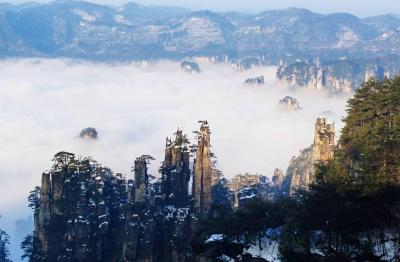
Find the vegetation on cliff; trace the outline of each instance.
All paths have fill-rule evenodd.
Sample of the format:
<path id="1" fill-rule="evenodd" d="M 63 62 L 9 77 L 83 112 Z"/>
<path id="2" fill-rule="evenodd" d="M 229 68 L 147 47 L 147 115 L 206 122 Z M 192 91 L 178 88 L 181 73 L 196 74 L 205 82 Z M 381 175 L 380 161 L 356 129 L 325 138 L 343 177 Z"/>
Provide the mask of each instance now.
<path id="1" fill-rule="evenodd" d="M 376 81 L 372 80 L 364 84 L 348 103 L 348 116 L 344 119 L 345 125 L 334 158 L 318 166 L 315 183 L 311 185 L 308 191 L 300 190 L 295 198 L 284 198 L 271 202 L 256 199 L 236 210 L 222 209 L 219 215 L 203 222 L 203 226 L 194 236 L 192 243 L 193 251 L 206 254 L 216 260 L 221 259 L 223 255 L 234 257 L 245 252 L 249 246 L 254 245 L 268 237 L 279 243 L 280 258 L 284 261 L 398 261 L 400 257 L 400 239 L 399 235 L 400 203 L 400 77 L 393 80 Z M 207 242 L 207 237 L 214 234 L 222 234 L 222 241 Z M 271 229 L 280 232 L 274 236 L 267 236 Z"/>
<path id="2" fill-rule="evenodd" d="M 250 251 L 255 248 L 271 252 L 268 246 L 277 246 L 279 258 L 284 261 L 400 261 L 400 245 L 400 77 L 391 80 L 371 80 L 363 85 L 348 103 L 348 113 L 337 148 L 333 141 L 333 125 L 321 119 L 317 119 L 315 147 L 319 143 L 330 147 L 320 147 L 308 154 L 311 159 L 309 187 L 299 187 L 295 194 L 283 193 L 285 182 L 282 172 L 276 171 L 275 184 L 281 186 L 281 190 L 264 190 L 263 194 L 255 187 L 249 187 L 245 190 L 238 190 L 239 203 L 236 207 L 226 181 L 218 176 L 211 160 L 210 143 L 210 132 L 206 121 L 201 122 L 201 130 L 198 134 L 198 145 L 192 150 L 197 153 L 193 170 L 194 174 L 190 173 L 190 148 L 186 136 L 179 129 L 175 134 L 175 139 L 166 139 L 165 159 L 160 170 L 162 177 L 159 181 L 150 184 L 146 166 L 152 158 L 145 155 L 136 159 L 133 170 L 135 179 L 126 181 L 121 175 L 116 175 L 90 158 L 80 159 L 71 153 L 61 152 L 56 155 L 51 171 L 42 175 L 41 187 L 36 187 L 29 195 L 29 206 L 34 210 L 35 230 L 32 235 L 28 235 L 21 245 L 29 261 L 203 261 L 265 261 L 265 257 L 257 258 Z M 6 245 L 9 237 L 0 230 L 0 255 L 7 256 Z M 194 176 L 192 197 L 188 192 L 190 175 Z"/>

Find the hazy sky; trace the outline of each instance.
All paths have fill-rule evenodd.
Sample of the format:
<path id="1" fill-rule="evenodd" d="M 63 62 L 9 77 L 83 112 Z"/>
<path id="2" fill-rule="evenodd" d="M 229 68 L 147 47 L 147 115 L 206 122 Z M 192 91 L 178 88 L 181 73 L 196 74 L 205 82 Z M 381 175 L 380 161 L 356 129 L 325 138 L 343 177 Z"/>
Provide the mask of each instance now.
<path id="1" fill-rule="evenodd" d="M 367 16 L 390 13 L 400 14 L 400 0 L 324 0 L 161 0 L 135 0 L 134 2 L 141 3 L 147 5 L 170 5 L 187 7 L 193 9 L 209 9 L 219 11 L 225 11 L 236 10 L 253 12 L 257 12 L 262 10 L 279 9 L 290 7 L 298 7 L 310 9 L 314 11 L 323 13 L 342 12 L 347 12 L 355 14 L 359 16 Z M 128 2 L 130 2 L 125 0 L 92 0 L 91 2 L 116 5 Z M 20 0 L 15 1 L 10 0 L 10 2 L 16 3 L 25 2 Z M 49 1 L 37 0 L 40 2 L 47 2 Z"/>

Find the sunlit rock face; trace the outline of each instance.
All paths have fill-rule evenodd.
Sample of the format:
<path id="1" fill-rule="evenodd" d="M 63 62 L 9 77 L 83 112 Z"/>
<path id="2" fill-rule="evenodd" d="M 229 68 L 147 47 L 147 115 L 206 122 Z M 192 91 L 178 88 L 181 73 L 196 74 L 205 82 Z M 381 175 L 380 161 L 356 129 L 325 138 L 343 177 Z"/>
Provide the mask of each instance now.
<path id="1" fill-rule="evenodd" d="M 276 73 L 277 82 L 282 85 L 288 86 L 294 89 L 303 88 L 314 90 L 323 90 L 332 95 L 350 93 L 361 86 L 363 82 L 373 78 L 378 79 L 391 78 L 399 72 L 399 60 L 392 57 L 386 57 L 379 59 L 365 59 L 361 60 L 353 59 L 334 59 L 321 62 L 319 58 L 314 61 L 297 61 L 293 63 L 286 64 L 282 62 Z"/>
<path id="2" fill-rule="evenodd" d="M 293 157 L 290 161 L 282 187 L 285 195 L 295 195 L 299 189 L 308 189 L 308 188 L 312 174 L 313 165 L 312 156 L 313 147 L 311 146 L 301 151 L 297 157 Z"/>
<path id="3" fill-rule="evenodd" d="M 278 105 L 278 109 L 282 111 L 296 111 L 302 109 L 302 108 L 299 103 L 298 100 L 290 96 L 287 96 L 285 97 L 279 101 Z"/>
<path id="4" fill-rule="evenodd" d="M 326 118 L 318 118 L 315 125 L 315 130 L 313 150 L 313 160 L 315 164 L 324 163 L 333 158 L 333 156 L 335 143 L 334 139 L 335 135 L 334 124 Z"/>
<path id="5" fill-rule="evenodd" d="M 81 131 L 79 137 L 80 135 L 80 138 L 88 140 L 94 140 L 98 138 L 98 133 L 96 129 L 91 127 L 87 127 L 89 128 L 85 128 L 82 130 Z"/>
<path id="6" fill-rule="evenodd" d="M 193 193 L 195 200 L 195 209 L 197 213 L 202 217 L 206 216 L 210 208 L 211 204 L 211 195 L 212 187 L 216 181 L 216 173 L 211 159 L 210 140 L 210 134 L 211 134 L 208 123 L 207 121 L 200 121 L 201 125 L 200 130 L 197 135 L 198 135 L 198 142 L 196 152 L 196 158 L 194 161 L 194 174 Z"/>
<path id="7" fill-rule="evenodd" d="M 194 62 L 188 61 L 183 61 L 181 64 L 181 68 L 184 72 L 191 73 L 200 73 L 201 71 L 201 70 L 198 64 Z"/>
<path id="8" fill-rule="evenodd" d="M 307 190 L 310 184 L 315 182 L 316 165 L 324 164 L 328 161 L 333 158 L 335 144 L 334 143 L 335 132 L 334 129 L 334 124 L 325 118 L 317 118 L 315 126 L 314 144 L 299 152 L 299 156 L 291 158 L 282 186 L 282 190 L 284 194 L 295 195 L 299 189 L 303 189 Z"/>
<path id="9" fill-rule="evenodd" d="M 274 170 L 274 173 L 272 179 L 273 186 L 278 187 L 282 186 L 282 185 L 284 178 L 284 174 L 282 170 L 277 168 L 277 169 Z"/>
<path id="10" fill-rule="evenodd" d="M 352 61 L 342 60 L 328 62 L 322 65 L 318 60 L 316 64 L 303 62 L 297 62 L 284 66 L 280 66 L 277 72 L 277 78 L 279 82 L 294 88 L 300 87 L 315 90 L 324 90 L 332 94 L 345 93 L 349 93 L 353 90 L 361 85 L 363 80 L 363 68 L 358 64 Z"/>

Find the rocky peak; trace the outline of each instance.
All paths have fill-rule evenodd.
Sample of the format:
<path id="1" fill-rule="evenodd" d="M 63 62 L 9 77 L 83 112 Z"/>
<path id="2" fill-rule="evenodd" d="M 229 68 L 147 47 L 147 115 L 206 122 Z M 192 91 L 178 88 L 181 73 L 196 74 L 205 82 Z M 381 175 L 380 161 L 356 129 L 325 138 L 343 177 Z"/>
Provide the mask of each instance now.
<path id="1" fill-rule="evenodd" d="M 75 158 L 74 154 L 66 152 L 61 152 L 55 155 L 51 171 L 43 173 L 38 204 L 34 211 L 34 223 L 35 227 L 33 237 L 40 250 L 35 250 L 43 261 L 83 261 L 91 259 L 98 260 L 105 260 L 109 259 L 106 254 L 108 249 L 117 249 L 115 242 L 107 245 L 98 241 L 105 235 L 116 237 L 111 231 L 110 227 L 117 227 L 120 223 L 122 209 L 119 203 L 125 202 L 125 181 L 113 175 L 110 169 L 101 165 L 89 158 Z"/>
<path id="2" fill-rule="evenodd" d="M 300 151 L 298 156 L 294 157 L 290 160 L 288 169 L 287 169 L 285 178 L 283 184 L 282 189 L 283 187 L 284 194 L 294 196 L 299 189 L 303 189 L 307 190 L 310 183 L 310 178 L 312 174 L 313 165 L 312 156 L 313 147 L 311 146 Z"/>
<path id="3" fill-rule="evenodd" d="M 294 111 L 302 109 L 297 99 L 294 98 L 290 96 L 287 96 L 285 97 L 279 101 L 278 105 L 278 109 L 282 110 L 283 111 Z"/>
<path id="4" fill-rule="evenodd" d="M 315 132 L 313 148 L 313 160 L 315 164 L 321 163 L 325 162 L 329 160 L 333 157 L 334 147 L 334 136 L 335 138 L 334 124 L 326 118 L 318 118 L 315 125 Z"/>
<path id="5" fill-rule="evenodd" d="M 147 171 L 147 166 L 149 163 L 149 161 L 154 160 L 154 158 L 148 155 L 141 155 L 143 156 L 137 158 L 134 163 L 134 169 L 133 167 L 135 182 L 135 202 L 138 203 L 142 203 L 146 202 L 148 194 L 148 190 L 149 178 Z"/>
<path id="6" fill-rule="evenodd" d="M 161 168 L 162 178 L 161 190 L 165 201 L 176 206 L 185 206 L 188 202 L 188 185 L 190 178 L 190 152 L 188 147 L 189 141 L 181 129 L 179 129 L 174 133 L 175 139 L 168 138 L 166 139 L 165 158 Z"/>
<path id="7" fill-rule="evenodd" d="M 245 84 L 252 85 L 263 85 L 265 82 L 264 76 L 260 76 L 253 78 L 249 78 L 245 80 Z"/>
<path id="8" fill-rule="evenodd" d="M 207 121 L 199 121 L 200 125 L 201 124 L 199 132 L 196 132 L 198 141 L 196 152 L 196 158 L 194 162 L 194 172 L 193 193 L 195 200 L 195 209 L 198 214 L 202 217 L 206 216 L 210 208 L 211 204 L 211 192 L 216 176 L 216 175 L 211 158 L 210 139 L 210 134 L 211 134 L 208 123 Z"/>
<path id="9" fill-rule="evenodd" d="M 201 71 L 199 65 L 197 63 L 189 61 L 183 61 L 181 64 L 181 68 L 184 72 L 191 73 L 200 73 Z"/>
<path id="10" fill-rule="evenodd" d="M 273 177 L 272 178 L 272 182 L 274 187 L 281 187 L 284 179 L 284 174 L 282 170 L 277 168 L 274 171 Z"/>
<path id="11" fill-rule="evenodd" d="M 84 128 L 80 133 L 80 138 L 87 139 L 97 139 L 98 137 L 98 133 L 96 129 L 91 127 L 87 127 L 89 128 Z"/>
<path id="12" fill-rule="evenodd" d="M 291 158 L 282 187 L 283 194 L 295 195 L 299 189 L 305 189 L 307 190 L 310 184 L 315 182 L 316 166 L 325 163 L 333 157 L 334 149 L 334 139 L 335 133 L 334 128 L 334 124 L 326 118 L 317 118 L 315 126 L 314 144 L 303 150 L 301 150 L 299 156 Z"/>

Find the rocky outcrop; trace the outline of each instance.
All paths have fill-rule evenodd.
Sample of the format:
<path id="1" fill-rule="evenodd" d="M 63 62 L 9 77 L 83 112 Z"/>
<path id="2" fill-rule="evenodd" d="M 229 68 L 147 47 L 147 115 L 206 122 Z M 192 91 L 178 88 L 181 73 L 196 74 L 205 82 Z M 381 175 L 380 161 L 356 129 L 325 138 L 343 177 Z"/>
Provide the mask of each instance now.
<path id="1" fill-rule="evenodd" d="M 61 152 L 55 155 L 53 167 L 49 173 L 43 173 L 40 191 L 39 207 L 34 212 L 35 223 L 34 238 L 39 239 L 41 250 L 35 250 L 36 254 L 46 261 L 73 261 L 102 260 L 113 261 L 121 245 L 121 240 L 120 236 L 122 228 L 123 210 L 119 202 L 124 202 L 126 198 L 124 181 L 118 177 L 113 175 L 109 169 L 88 158 L 78 160 L 73 153 Z"/>
<path id="2" fill-rule="evenodd" d="M 284 195 L 295 195 L 299 189 L 303 189 L 307 190 L 309 185 L 311 181 L 313 165 L 312 155 L 313 147 L 311 146 L 303 150 L 301 150 L 299 156 L 294 157 L 290 160 L 288 170 L 287 168 L 286 175 L 284 181 L 282 185 L 282 190 Z"/>
<path id="3" fill-rule="evenodd" d="M 259 175 L 257 175 L 258 177 L 258 181 L 252 181 L 255 183 L 244 183 L 237 192 L 237 207 L 241 207 L 253 199 L 273 200 L 275 197 L 273 187 L 267 177 Z M 249 181 L 255 179 L 250 177 L 247 180 L 244 176 L 244 180 L 245 180 Z"/>
<path id="4" fill-rule="evenodd" d="M 325 163 L 333 157 L 335 144 L 334 143 L 335 132 L 334 129 L 334 124 L 325 118 L 318 118 L 315 125 L 315 132 L 313 145 L 301 151 L 298 157 L 293 157 L 290 162 L 281 189 L 282 193 L 288 195 L 295 195 L 298 190 L 301 189 L 307 190 L 310 184 L 315 182 L 315 175 L 317 166 Z"/>
<path id="5" fill-rule="evenodd" d="M 191 232 L 191 212 L 188 201 L 188 173 L 186 169 L 181 166 L 186 160 L 180 156 L 188 156 L 185 137 L 180 130 L 177 131 L 175 141 L 167 140 L 167 144 L 165 160 L 161 168 L 164 179 L 159 183 L 150 184 L 148 180 L 147 167 L 148 161 L 153 159 L 146 156 L 142 156 L 135 161 L 135 178 L 142 182 L 135 181 L 136 185 L 142 185 L 146 194 L 139 194 L 140 198 L 136 200 L 132 203 L 128 201 L 126 220 L 126 230 L 123 247 L 123 257 L 124 261 L 164 261 L 168 262 L 177 261 L 186 261 L 188 250 L 188 242 Z M 178 166 L 181 171 L 177 173 L 172 168 Z M 179 181 L 176 179 L 184 177 L 186 181 Z M 166 192 L 171 192 L 170 197 L 166 197 Z M 182 182 L 181 184 L 171 185 L 171 183 L 178 183 Z M 177 146 L 171 147 L 172 143 Z M 173 197 L 172 194 L 180 197 Z M 186 190 L 184 185 L 186 182 Z M 144 200 L 140 197 L 144 196 Z M 186 166 L 188 169 L 188 162 Z M 160 189 L 157 188 L 161 185 Z"/>
<path id="6" fill-rule="evenodd" d="M 82 130 L 81 131 L 79 136 L 81 137 L 79 138 L 88 139 L 97 139 L 98 137 L 98 133 L 96 129 L 91 127 L 87 127 L 89 128 L 85 128 Z"/>
<path id="7" fill-rule="evenodd" d="M 247 174 L 239 174 L 235 176 L 228 182 L 228 186 L 231 191 L 233 192 L 234 196 L 234 207 L 239 207 L 239 197 L 238 195 L 239 191 L 246 187 L 249 187 L 254 186 L 259 184 L 261 179 L 262 179 L 260 175 L 256 174 L 249 174 L 245 173 Z"/>
<path id="8" fill-rule="evenodd" d="M 197 63 L 189 61 L 183 61 L 181 64 L 181 68 L 184 72 L 191 73 L 200 73 L 201 71 L 199 65 Z"/>
<path id="9" fill-rule="evenodd" d="M 391 57 L 385 57 L 387 58 L 375 59 L 351 60 L 345 59 L 326 61 L 322 63 L 317 58 L 315 62 L 309 62 L 299 61 L 285 66 L 283 62 L 278 69 L 276 76 L 279 83 L 295 88 L 300 87 L 317 90 L 326 90 L 331 94 L 344 93 L 348 93 L 360 87 L 364 81 L 367 81 L 371 78 L 382 79 L 386 77 L 389 78 L 398 73 L 399 67 L 399 63 Z"/>
<path id="10" fill-rule="evenodd" d="M 282 196 L 283 182 L 284 184 L 285 175 L 283 171 L 283 170 L 276 168 L 274 171 L 272 178 L 271 190 L 272 192 L 273 198 L 277 198 Z"/>
<path id="11" fill-rule="evenodd" d="M 197 214 L 201 217 L 206 217 L 207 214 L 211 206 L 211 193 L 212 187 L 218 180 L 211 158 L 210 141 L 210 134 L 211 134 L 208 123 L 207 121 L 200 121 L 201 125 L 200 130 L 197 134 L 198 142 L 196 150 L 196 158 L 194 161 L 194 172 L 193 193 L 195 201 L 195 210 Z"/>
<path id="12" fill-rule="evenodd" d="M 160 170 L 162 175 L 162 196 L 165 201 L 170 204 L 181 207 L 187 206 L 189 201 L 188 197 L 189 195 L 188 190 L 190 177 L 191 173 L 190 168 L 190 151 L 188 147 L 189 141 L 186 135 L 184 135 L 182 130 L 178 129 L 174 135 L 175 135 L 174 139 L 168 138 L 166 140 L 165 158 Z"/>
<path id="13" fill-rule="evenodd" d="M 282 111 L 296 111 L 302 109 L 302 108 L 299 103 L 298 100 L 290 96 L 287 96 L 285 97 L 279 101 L 278 105 L 278 109 Z"/>
<path id="14" fill-rule="evenodd" d="M 284 174 L 282 170 L 277 168 L 274 171 L 273 177 L 272 178 L 272 182 L 273 186 L 278 188 L 282 186 L 284 179 Z"/>
<path id="15" fill-rule="evenodd" d="M 147 166 L 149 162 L 149 161 L 154 160 L 154 158 L 148 155 L 142 155 L 142 156 L 136 159 L 134 165 L 134 176 L 135 180 L 134 182 L 135 188 L 134 193 L 135 191 L 135 203 L 142 203 L 146 202 L 149 198 L 148 197 L 148 191 L 149 179 L 147 171 Z"/>
<path id="16" fill-rule="evenodd" d="M 334 151 L 335 142 L 334 141 L 335 136 L 334 125 L 333 123 L 325 118 L 318 118 L 315 125 L 315 131 L 313 149 L 313 160 L 314 164 L 322 164 L 326 162 L 331 159 L 332 159 Z"/>
<path id="17" fill-rule="evenodd" d="M 245 84 L 252 85 L 263 85 L 265 82 L 264 76 L 260 76 L 253 78 L 249 78 L 245 80 Z"/>
<path id="18" fill-rule="evenodd" d="M 124 261 L 154 261 L 155 228 L 156 224 L 154 220 L 155 211 L 150 202 L 149 189 L 149 176 L 147 170 L 148 162 L 154 158 L 144 155 L 135 160 L 133 171 L 135 180 L 128 183 L 128 194 L 134 195 L 134 198 L 129 196 L 126 210 L 125 227 L 124 226 L 125 232 L 122 247 L 122 257 Z"/>
<path id="19" fill-rule="evenodd" d="M 263 65 L 265 64 L 264 57 L 249 57 L 241 60 L 233 61 L 232 64 L 232 68 L 236 70 L 243 71 L 249 70 Z"/>

